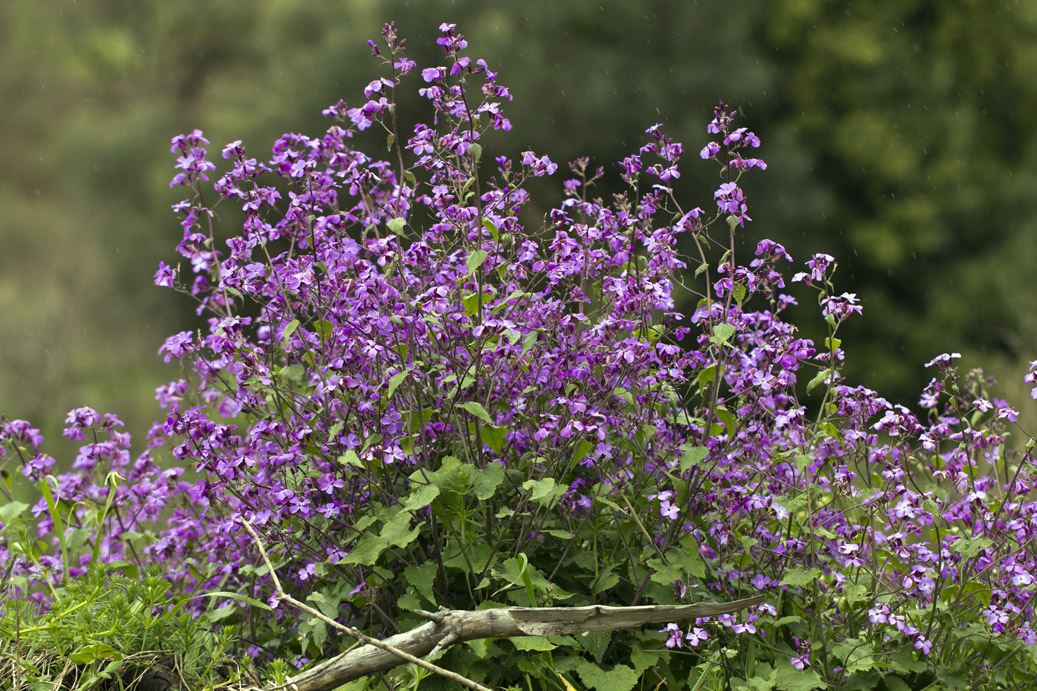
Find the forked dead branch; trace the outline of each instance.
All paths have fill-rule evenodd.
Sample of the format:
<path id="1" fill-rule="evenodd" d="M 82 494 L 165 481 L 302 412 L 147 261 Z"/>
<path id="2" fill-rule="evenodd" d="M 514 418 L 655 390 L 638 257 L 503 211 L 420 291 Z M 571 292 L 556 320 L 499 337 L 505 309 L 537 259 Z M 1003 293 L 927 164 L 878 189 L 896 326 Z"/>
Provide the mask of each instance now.
<path id="1" fill-rule="evenodd" d="M 431 621 L 419 627 L 384 640 L 373 639 L 352 627 L 344 626 L 285 593 L 261 542 L 251 526 L 245 521 L 244 526 L 254 540 L 273 581 L 278 599 L 325 622 L 366 643 L 331 659 L 295 677 L 286 686 L 293 691 L 327 691 L 350 681 L 395 667 L 406 662 L 412 662 L 469 688 L 489 691 L 486 687 L 419 658 L 466 641 L 487 638 L 507 638 L 521 636 L 545 636 L 626 629 L 654 623 L 682 621 L 737 612 L 764 602 L 764 595 L 723 603 L 699 603 L 688 605 L 553 607 L 536 608 L 510 607 L 477 611 L 441 609 L 435 613 L 416 611 Z"/>

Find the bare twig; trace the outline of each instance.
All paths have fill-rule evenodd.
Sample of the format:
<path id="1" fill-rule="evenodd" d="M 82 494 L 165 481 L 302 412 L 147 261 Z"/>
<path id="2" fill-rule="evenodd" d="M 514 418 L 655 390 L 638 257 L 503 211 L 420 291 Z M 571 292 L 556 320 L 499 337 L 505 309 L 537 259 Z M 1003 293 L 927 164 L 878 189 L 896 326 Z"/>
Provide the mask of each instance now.
<path id="1" fill-rule="evenodd" d="M 476 691 L 492 691 L 491 689 L 451 671 L 424 660 L 407 652 L 403 651 L 388 643 L 371 637 L 356 629 L 337 622 L 315 609 L 288 595 L 283 589 L 272 564 L 259 537 L 248 522 L 242 519 L 245 528 L 253 538 L 262 558 L 270 573 L 275 586 L 275 598 L 307 613 L 365 643 L 390 653 L 398 658 L 418 665 L 430 671 Z M 340 662 L 346 656 L 339 656 L 309 672 L 314 676 L 321 678 L 325 671 L 331 667 L 331 663 Z M 324 689 L 322 686 L 299 685 L 302 678 L 310 675 L 305 673 L 290 683 L 293 691 L 306 691 L 312 688 Z"/>

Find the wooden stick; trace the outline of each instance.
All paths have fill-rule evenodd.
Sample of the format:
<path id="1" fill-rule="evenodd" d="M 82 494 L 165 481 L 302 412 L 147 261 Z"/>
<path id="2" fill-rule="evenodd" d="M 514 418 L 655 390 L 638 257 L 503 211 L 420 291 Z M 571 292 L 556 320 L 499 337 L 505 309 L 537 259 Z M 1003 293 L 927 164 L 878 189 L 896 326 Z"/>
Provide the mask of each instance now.
<path id="1" fill-rule="evenodd" d="M 367 643 L 299 674 L 290 685 L 292 691 L 329 691 L 347 682 L 395 667 L 407 660 L 473 689 L 487 689 L 477 683 L 420 659 L 420 657 L 461 642 L 478 639 L 561 635 L 595 631 L 610 631 L 641 626 L 653 623 L 666 623 L 737 612 L 762 603 L 766 596 L 762 595 L 724 603 L 699 603 L 687 605 L 657 605 L 622 607 L 605 606 L 528 608 L 510 607 L 475 611 L 442 609 L 434 614 L 417 609 L 416 614 L 430 620 L 419 627 L 383 640 L 373 639 L 356 630 L 333 621 L 316 610 L 285 594 L 258 537 L 249 525 L 243 521 L 246 528 L 253 537 L 273 578 L 278 598 L 334 626 Z"/>

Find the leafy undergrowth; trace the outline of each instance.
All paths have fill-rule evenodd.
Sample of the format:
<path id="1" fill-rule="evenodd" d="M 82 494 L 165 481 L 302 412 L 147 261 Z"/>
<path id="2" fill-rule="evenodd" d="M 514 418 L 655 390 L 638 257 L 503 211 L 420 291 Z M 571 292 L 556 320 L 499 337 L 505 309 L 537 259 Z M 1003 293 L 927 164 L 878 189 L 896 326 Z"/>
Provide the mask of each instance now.
<path id="1" fill-rule="evenodd" d="M 157 567 L 139 575 L 129 564 L 116 571 L 103 563 L 88 568 L 85 574 L 51 590 L 51 607 L 41 610 L 37 602 L 8 597 L 0 624 L 0 688 L 36 691 L 64 689 L 77 691 L 127 689 L 142 691 L 243 689 L 259 684 L 250 658 L 236 659 L 229 653 L 239 634 L 232 626 L 214 632 L 211 621 L 219 616 L 219 610 L 209 610 L 200 616 L 183 611 L 185 600 L 168 597 L 169 586 Z"/>

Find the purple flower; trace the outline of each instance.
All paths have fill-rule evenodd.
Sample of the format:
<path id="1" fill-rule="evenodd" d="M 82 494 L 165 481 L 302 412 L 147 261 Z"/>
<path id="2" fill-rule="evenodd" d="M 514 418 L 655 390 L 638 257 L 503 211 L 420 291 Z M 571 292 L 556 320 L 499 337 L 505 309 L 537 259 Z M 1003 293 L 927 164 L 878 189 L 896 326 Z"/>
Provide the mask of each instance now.
<path id="1" fill-rule="evenodd" d="M 683 633 L 675 623 L 668 623 L 664 629 L 659 630 L 659 633 L 665 633 L 669 635 L 665 643 L 667 648 L 682 648 L 682 639 Z"/>
<path id="2" fill-rule="evenodd" d="M 24 476 L 29 477 L 35 480 L 40 479 L 49 474 L 50 474 L 55 464 L 55 459 L 45 454 L 37 454 L 26 462 L 21 471 Z"/>
<path id="3" fill-rule="evenodd" d="M 927 368 L 937 365 L 940 370 L 951 364 L 952 359 L 957 359 L 962 357 L 960 353 L 951 353 L 949 354 L 946 353 L 939 355 L 924 365 Z"/>
<path id="4" fill-rule="evenodd" d="M 1029 370 L 1028 374 L 1024 376 L 1024 380 L 1026 383 L 1036 385 L 1031 390 L 1031 396 L 1033 399 L 1037 399 L 1037 360 L 1029 362 Z"/>
<path id="5" fill-rule="evenodd" d="M 182 357 L 188 347 L 192 344 L 193 334 L 189 331 L 183 331 L 166 339 L 163 345 L 159 350 L 159 354 L 164 354 L 164 362 L 169 363 L 172 358 L 178 358 Z"/>
<path id="6" fill-rule="evenodd" d="M 159 263 L 159 268 L 154 277 L 154 281 L 155 285 L 172 288 L 176 279 L 176 271 L 161 261 Z"/>
<path id="7" fill-rule="evenodd" d="M 708 639 L 708 633 L 703 629 L 695 626 L 685 637 L 691 647 L 697 647 L 698 644 L 704 642 Z"/>

